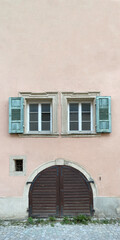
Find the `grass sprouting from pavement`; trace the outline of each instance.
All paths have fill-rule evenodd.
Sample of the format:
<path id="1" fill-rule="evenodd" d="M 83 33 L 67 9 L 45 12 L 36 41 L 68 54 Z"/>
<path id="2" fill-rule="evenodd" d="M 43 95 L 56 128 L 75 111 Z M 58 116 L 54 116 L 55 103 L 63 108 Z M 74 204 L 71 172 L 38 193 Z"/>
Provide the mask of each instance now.
<path id="1" fill-rule="evenodd" d="M 56 218 L 52 216 L 46 219 L 37 218 L 37 219 L 30 217 L 29 216 L 27 220 L 8 220 L 0 220 L 0 226 L 21 226 L 26 227 L 31 226 L 37 226 L 41 225 L 42 226 L 47 225 L 51 225 L 49 226 L 54 227 L 56 223 L 60 222 L 62 225 L 69 224 L 82 224 L 86 225 L 91 224 L 116 224 L 120 225 L 120 218 L 114 219 L 108 219 L 106 218 L 102 219 L 92 218 L 88 216 L 83 215 L 79 215 L 72 218 L 67 216 L 60 219 L 56 219 Z"/>

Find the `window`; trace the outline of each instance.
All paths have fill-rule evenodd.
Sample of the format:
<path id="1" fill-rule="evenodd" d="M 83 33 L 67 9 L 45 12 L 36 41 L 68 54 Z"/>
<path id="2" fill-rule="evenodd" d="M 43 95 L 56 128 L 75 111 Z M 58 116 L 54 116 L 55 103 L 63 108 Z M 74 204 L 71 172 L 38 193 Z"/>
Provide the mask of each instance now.
<path id="1" fill-rule="evenodd" d="M 58 110 L 58 93 L 56 92 L 35 93 L 27 92 L 21 92 L 20 94 L 19 92 L 19 97 L 10 97 L 9 100 L 9 133 L 15 134 L 18 133 L 20 137 L 37 135 L 41 136 L 46 134 L 51 136 L 55 136 L 58 135 L 58 118 L 57 114 Z"/>
<path id="2" fill-rule="evenodd" d="M 54 92 L 47 92 L 43 93 L 20 93 L 20 97 L 21 95 L 24 99 L 24 135 L 28 135 L 29 133 L 29 136 L 38 135 L 40 136 L 45 135 L 55 136 L 58 135 L 58 93 Z"/>
<path id="3" fill-rule="evenodd" d="M 62 93 L 61 99 L 62 105 L 62 134 L 64 135 L 77 134 L 75 135 L 82 134 L 96 134 L 96 96 L 100 96 L 98 92 L 78 93 L 70 93 L 64 92 L 66 93 Z"/>
<path id="4" fill-rule="evenodd" d="M 68 131 L 73 132 L 92 131 L 92 124 L 93 126 L 92 117 L 92 103 L 90 102 L 81 102 L 77 103 L 69 103 L 68 108 L 68 120 L 69 118 L 68 127 Z"/>
<path id="5" fill-rule="evenodd" d="M 9 160 L 10 171 L 10 175 L 13 176 L 22 176 L 26 175 L 26 157 L 24 156 L 19 155 L 21 156 L 11 156 Z"/>
<path id="6" fill-rule="evenodd" d="M 52 107 L 50 103 L 29 103 L 28 106 L 28 131 L 32 132 L 33 131 L 38 132 L 36 131 L 45 133 L 48 132 L 48 133 L 51 132 L 52 128 Z"/>

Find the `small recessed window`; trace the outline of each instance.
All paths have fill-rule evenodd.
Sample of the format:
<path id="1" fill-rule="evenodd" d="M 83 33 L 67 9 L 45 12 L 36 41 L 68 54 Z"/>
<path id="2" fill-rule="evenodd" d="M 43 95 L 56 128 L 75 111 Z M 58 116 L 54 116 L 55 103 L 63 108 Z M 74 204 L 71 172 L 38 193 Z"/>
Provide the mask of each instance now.
<path id="1" fill-rule="evenodd" d="M 22 159 L 19 159 L 15 160 L 15 171 L 20 172 L 24 171 L 23 170 L 23 160 Z"/>
<path id="2" fill-rule="evenodd" d="M 16 156 L 10 156 L 10 163 L 9 161 L 10 165 L 10 175 L 13 176 L 25 176 L 26 174 L 26 156 L 20 155 Z"/>

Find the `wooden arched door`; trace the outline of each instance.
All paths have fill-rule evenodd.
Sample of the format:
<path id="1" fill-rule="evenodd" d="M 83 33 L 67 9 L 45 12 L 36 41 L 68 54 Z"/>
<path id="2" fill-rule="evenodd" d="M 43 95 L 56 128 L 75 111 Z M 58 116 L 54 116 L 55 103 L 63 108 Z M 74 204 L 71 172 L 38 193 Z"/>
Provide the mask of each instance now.
<path id="1" fill-rule="evenodd" d="M 36 217 L 46 217 L 53 216 L 57 217 L 68 216 L 74 216 L 82 214 L 87 215 L 92 215 L 93 211 L 93 199 L 92 190 L 90 184 L 86 178 L 82 173 L 75 169 L 71 167 L 65 166 L 54 166 L 46 169 L 39 173 L 35 178 L 31 184 L 29 195 L 29 216 Z"/>

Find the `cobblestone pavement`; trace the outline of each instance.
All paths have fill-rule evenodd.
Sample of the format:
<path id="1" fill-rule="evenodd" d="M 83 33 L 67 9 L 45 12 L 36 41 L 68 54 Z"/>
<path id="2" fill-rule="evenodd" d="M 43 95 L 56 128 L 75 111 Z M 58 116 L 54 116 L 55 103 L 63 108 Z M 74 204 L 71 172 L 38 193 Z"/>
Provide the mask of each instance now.
<path id="1" fill-rule="evenodd" d="M 75 225 L 61 225 L 60 223 L 56 223 L 53 227 L 49 225 L 45 226 L 37 225 L 39 226 L 29 226 L 25 227 L 21 226 L 0 226 L 0 240 L 34 240 L 84 240 L 112 240 L 119 240 L 120 238 L 120 225 L 116 224 L 103 224 Z"/>

